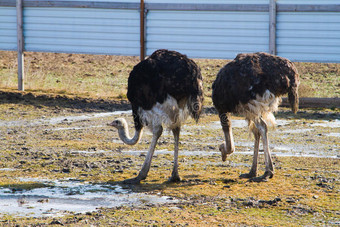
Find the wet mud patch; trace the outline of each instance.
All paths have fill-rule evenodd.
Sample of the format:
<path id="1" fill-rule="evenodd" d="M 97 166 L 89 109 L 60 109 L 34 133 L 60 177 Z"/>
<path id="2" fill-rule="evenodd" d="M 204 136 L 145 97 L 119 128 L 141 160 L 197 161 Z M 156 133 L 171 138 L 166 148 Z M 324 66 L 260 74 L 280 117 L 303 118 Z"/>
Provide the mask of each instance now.
<path id="1" fill-rule="evenodd" d="M 118 185 L 104 184 L 92 184 L 76 180 L 69 179 L 63 180 L 55 180 L 24 178 L 20 178 L 21 184 L 8 185 L 0 187 L 0 214 L 5 215 L 37 217 L 50 216 L 58 216 L 73 213 L 81 213 L 92 212 L 102 207 L 110 208 L 122 206 L 139 206 L 160 204 L 169 203 L 177 203 L 178 200 L 165 196 L 150 195 L 132 192 L 129 188 Z M 31 182 L 29 183 L 21 183 L 23 182 Z"/>
<path id="2" fill-rule="evenodd" d="M 37 218 L 21 216 L 14 218 L 1 211 L 1 222 L 12 225 L 39 225 L 54 224 L 119 226 L 204 225 L 208 226 L 229 225 L 285 226 L 296 225 L 331 225 L 339 221 L 339 142 L 338 138 L 339 126 L 337 122 L 340 117 L 339 112 L 330 110 L 304 110 L 295 115 L 283 110 L 276 114 L 278 122 L 276 129 L 270 129 L 269 135 L 275 170 L 274 178 L 265 183 L 252 183 L 238 177 L 241 174 L 249 172 L 252 161 L 253 147 L 253 139 L 248 130 L 247 123 L 240 116 L 234 116 L 232 120 L 236 151 L 222 163 L 218 147 L 224 140 L 217 114 L 210 107 L 202 116 L 198 125 L 190 118 L 183 127 L 180 139 L 179 164 L 179 173 L 182 180 L 178 183 L 170 184 L 165 183 L 170 176 L 173 165 L 173 134 L 165 131 L 158 142 L 148 177 L 137 187 L 123 187 L 116 183 L 136 176 L 141 168 L 153 134 L 146 130 L 140 143 L 132 147 L 125 145 L 120 141 L 116 129 L 106 125 L 117 117 L 125 117 L 129 123 L 130 135 L 133 131 L 131 112 L 123 106 L 112 110 L 108 105 L 106 109 L 96 108 L 94 102 L 85 110 L 62 102 L 56 107 L 43 102 L 38 108 L 38 99 L 29 102 L 25 99 L 18 102 L 1 102 L 0 145 L 0 196 L 11 196 L 15 207 L 26 210 L 21 214 L 29 214 L 36 209 L 42 216 Z M 74 210 L 66 212 L 55 204 L 52 210 L 43 207 L 57 203 L 59 198 L 59 203 L 81 204 L 92 209 L 85 211 Z M 134 200 L 120 206 L 112 206 L 108 203 L 117 196 L 123 198 L 128 195 Z M 143 202 L 147 196 L 159 198 L 166 197 L 164 203 Z M 261 150 L 259 162 L 259 174 L 264 173 L 264 158 Z M 21 182 L 20 177 L 34 180 L 31 182 Z M 44 190 L 51 194 L 47 198 L 40 192 Z M 86 201 L 82 201 L 81 196 L 88 197 Z M 58 199 L 52 196 L 53 190 Z M 22 189 L 18 185 L 28 186 Z M 46 180 L 39 182 L 41 178 Z"/>

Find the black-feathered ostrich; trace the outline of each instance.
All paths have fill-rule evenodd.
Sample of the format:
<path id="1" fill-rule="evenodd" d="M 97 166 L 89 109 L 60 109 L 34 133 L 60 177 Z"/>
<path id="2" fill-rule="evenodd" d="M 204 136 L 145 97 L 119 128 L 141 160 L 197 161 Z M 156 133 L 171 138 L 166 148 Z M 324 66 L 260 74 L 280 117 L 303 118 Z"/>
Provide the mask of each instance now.
<path id="1" fill-rule="evenodd" d="M 142 180 L 146 178 L 150 168 L 151 162 L 157 141 L 161 135 L 164 126 L 172 130 L 174 137 L 175 144 L 174 153 L 174 164 L 172 174 L 169 181 L 174 182 L 181 180 L 178 173 L 178 150 L 180 129 L 181 125 L 190 114 L 197 122 L 202 109 L 203 95 L 203 89 L 202 78 L 199 67 L 192 60 L 177 52 L 162 49 L 156 51 L 148 58 L 142 61 L 135 66 L 131 72 L 128 81 L 128 88 L 127 95 L 128 99 L 131 103 L 134 120 L 135 130 L 135 134 L 132 139 L 129 135 L 127 121 L 122 118 L 114 120 L 110 125 L 116 127 L 123 142 L 130 145 L 134 145 L 140 140 L 144 126 L 148 126 L 151 130 L 153 134 L 152 140 L 148 152 L 141 170 L 136 178 L 125 180 L 124 183 L 133 184 L 138 184 Z"/>
<path id="2" fill-rule="evenodd" d="M 223 67 L 219 72 L 213 86 L 213 92 L 212 97 L 214 105 L 218 111 L 222 127 L 225 137 L 225 142 L 219 147 L 222 154 L 222 160 L 225 161 L 228 154 L 234 153 L 234 144 L 231 126 L 230 113 L 236 113 L 244 115 L 255 137 L 254 154 L 252 166 L 249 173 L 240 175 L 241 178 L 250 178 L 251 181 L 264 181 L 274 176 L 274 169 L 269 148 L 267 124 L 275 124 L 275 119 L 272 113 L 276 111 L 281 101 L 281 96 L 288 93 L 288 98 L 293 112 L 296 113 L 298 109 L 298 92 L 299 78 L 297 70 L 293 63 L 287 59 L 265 53 L 256 53 L 252 54 L 240 54 L 232 61 Z M 262 176 L 257 177 L 257 163 L 260 139 L 262 137 L 266 169 Z"/>

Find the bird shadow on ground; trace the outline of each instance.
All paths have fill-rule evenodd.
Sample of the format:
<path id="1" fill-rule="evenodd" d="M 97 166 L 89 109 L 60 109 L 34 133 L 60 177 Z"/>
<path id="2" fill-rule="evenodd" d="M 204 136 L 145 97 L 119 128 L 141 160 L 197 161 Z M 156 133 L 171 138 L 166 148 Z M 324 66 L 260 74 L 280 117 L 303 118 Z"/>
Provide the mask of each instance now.
<path id="1" fill-rule="evenodd" d="M 304 109 L 299 111 L 295 114 L 289 111 L 279 111 L 274 114 L 276 118 L 295 119 L 301 119 L 320 120 L 333 120 L 340 119 L 340 111 L 336 111 L 336 110 L 331 112 L 323 110 L 324 109 Z"/>
<path id="2" fill-rule="evenodd" d="M 87 112 L 111 111 L 118 110 L 126 110 L 130 109 L 130 105 L 127 100 L 102 99 L 84 98 L 82 97 L 61 95 L 39 94 L 27 93 L 0 91 L 0 105 L 5 103 L 10 104 L 15 104 L 32 105 L 38 108 L 40 108 L 44 106 L 48 107 L 61 108 L 78 109 Z"/>
<path id="3" fill-rule="evenodd" d="M 83 112 L 101 112 L 109 111 L 128 110 L 132 108 L 127 100 L 102 99 L 86 98 L 74 96 L 61 95 L 39 94 L 34 94 L 30 92 L 26 93 L 22 92 L 0 91 L 0 104 L 15 104 L 32 105 L 38 108 L 44 106 L 46 107 L 74 109 L 79 110 Z M 275 113 L 276 118 L 304 119 L 332 120 L 340 119 L 340 111 L 337 111 L 338 109 L 331 111 L 326 111 L 323 109 L 317 108 L 319 109 L 301 109 L 297 114 L 293 114 L 291 111 L 281 110 Z M 218 114 L 215 108 L 211 106 L 206 106 L 203 110 L 203 114 Z"/>
<path id="4" fill-rule="evenodd" d="M 119 185 L 124 189 L 128 189 L 132 191 L 137 193 L 150 192 L 161 190 L 168 188 L 174 189 L 181 188 L 193 187 L 199 185 L 216 185 L 216 182 L 222 182 L 225 188 L 229 188 L 236 184 L 245 184 L 249 183 L 249 179 L 243 179 L 238 177 L 234 178 L 232 177 L 230 178 L 220 177 L 209 179 L 203 179 L 199 178 L 199 175 L 183 175 L 181 181 L 177 182 L 168 182 L 170 181 L 159 182 L 159 180 L 155 180 L 144 182 L 143 181 L 139 184 L 127 184 L 122 181 L 115 181 L 109 180 L 111 181 L 106 182 L 111 185 Z"/>
<path id="5" fill-rule="evenodd" d="M 285 110 L 279 109 L 280 110 L 274 113 L 274 114 L 276 118 L 301 119 L 322 120 L 333 120 L 340 119 L 340 110 L 337 108 L 327 111 L 326 109 L 320 108 L 307 108 L 305 109 L 301 109 L 295 114 L 289 110 Z M 204 111 L 202 112 L 209 114 L 218 114 L 216 109 L 213 107 L 204 107 Z M 238 114 L 234 114 L 234 116 L 242 117 L 242 116 Z"/>
<path id="6" fill-rule="evenodd" d="M 180 180 L 182 181 L 176 182 L 168 182 L 170 181 L 159 182 L 159 180 L 144 182 L 139 183 L 141 184 L 127 184 L 122 181 L 108 181 L 107 183 L 111 185 L 118 185 L 122 187 L 124 189 L 129 189 L 134 192 L 141 193 L 146 192 L 150 192 L 158 190 L 162 190 L 166 188 L 174 188 L 172 189 L 187 187 L 205 184 L 210 182 L 207 180 L 201 180 L 197 178 L 191 178 L 187 176 L 184 176 L 185 179 Z"/>

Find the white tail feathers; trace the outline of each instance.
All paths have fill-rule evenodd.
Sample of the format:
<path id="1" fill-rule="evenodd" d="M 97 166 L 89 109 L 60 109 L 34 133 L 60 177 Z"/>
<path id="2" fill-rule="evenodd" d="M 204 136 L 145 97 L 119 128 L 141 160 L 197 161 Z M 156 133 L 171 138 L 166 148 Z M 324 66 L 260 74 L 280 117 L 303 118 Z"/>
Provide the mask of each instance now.
<path id="1" fill-rule="evenodd" d="M 258 95 L 256 95 L 256 99 L 252 100 L 245 104 L 240 103 L 236 108 L 236 112 L 245 115 L 246 119 L 249 121 L 253 121 L 258 118 L 262 117 L 268 125 L 269 126 L 274 126 L 276 122 L 275 123 L 275 118 L 272 112 L 278 111 L 278 107 L 281 102 L 281 97 L 277 97 L 272 93 L 268 90 L 266 90 L 264 94 L 262 96 Z"/>
<path id="2" fill-rule="evenodd" d="M 189 111 L 187 105 L 184 105 L 184 108 L 180 108 L 176 100 L 172 96 L 168 95 L 167 99 L 161 104 L 157 102 L 152 108 L 151 110 L 145 110 L 139 107 L 138 113 L 143 124 L 148 126 L 152 128 L 153 126 L 158 125 L 163 125 L 170 129 L 175 128 L 181 125 L 181 123 L 185 121 L 189 115 Z"/>

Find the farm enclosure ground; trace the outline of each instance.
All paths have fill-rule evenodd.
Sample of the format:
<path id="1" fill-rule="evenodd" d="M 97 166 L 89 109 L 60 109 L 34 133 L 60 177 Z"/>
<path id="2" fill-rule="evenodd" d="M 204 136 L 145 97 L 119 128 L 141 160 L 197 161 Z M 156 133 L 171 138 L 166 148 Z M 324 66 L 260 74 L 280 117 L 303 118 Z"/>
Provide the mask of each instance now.
<path id="1" fill-rule="evenodd" d="M 249 137 L 245 122 L 238 117 L 233 117 L 234 134 L 237 151 L 223 163 L 217 149 L 223 138 L 217 116 L 209 107 L 209 84 L 215 77 L 214 73 L 223 65 L 222 61 L 201 66 L 206 79 L 206 90 L 207 108 L 199 123 L 189 120 L 182 130 L 180 150 L 180 167 L 179 171 L 182 181 L 176 184 L 165 183 L 171 172 L 173 155 L 173 140 L 170 133 L 165 132 L 159 142 L 148 178 L 142 185 L 126 189 L 134 192 L 157 196 L 167 196 L 172 199 L 163 204 L 145 203 L 137 205 L 125 205 L 111 208 L 105 207 L 86 213 L 69 213 L 60 217 L 48 215 L 36 218 L 16 217 L 7 214 L 0 218 L 3 224 L 43 225 L 47 224 L 96 225 L 200 225 L 271 225 L 275 226 L 296 225 L 339 225 L 339 172 L 339 123 L 340 115 L 338 109 L 302 109 L 295 116 L 287 109 L 281 108 L 277 114 L 278 126 L 269 133 L 276 171 L 274 178 L 265 183 L 251 183 L 238 178 L 239 174 L 249 171 L 252 158 L 253 139 Z M 118 139 L 117 131 L 105 125 L 118 116 L 124 116 L 132 123 L 130 113 L 113 112 L 129 110 L 129 105 L 124 99 L 126 80 L 129 71 L 137 59 L 122 61 L 120 56 L 115 61 L 101 62 L 110 56 L 73 56 L 53 54 L 38 54 L 34 63 L 29 64 L 29 70 L 35 65 L 39 67 L 29 73 L 27 81 L 36 74 L 41 76 L 35 82 L 41 86 L 32 84 L 31 91 L 24 93 L 14 92 L 16 83 L 8 82 L 10 86 L 1 85 L 0 102 L 0 170 L 1 188 L 9 189 L 9 194 L 18 195 L 23 191 L 38 188 L 50 188 L 49 183 L 37 181 L 43 179 L 51 181 L 60 180 L 70 180 L 74 182 L 90 182 L 91 184 L 112 185 L 116 182 L 134 176 L 140 169 L 152 134 L 145 132 L 141 143 L 133 147 L 122 144 Z M 97 73 L 101 74 L 102 70 L 112 71 L 112 78 L 117 79 L 114 75 L 121 75 L 120 91 L 115 88 L 115 82 L 101 84 L 103 88 L 96 93 L 94 88 L 99 87 Z M 326 70 L 317 72 L 323 65 L 311 73 L 315 75 L 328 74 L 339 75 L 339 65 L 331 64 Z M 0 65 L 3 79 L 9 73 L 15 73 L 13 62 Z M 32 210 L 36 203 L 32 204 L 29 199 L 22 199 L 22 206 Z M 51 82 L 42 83 L 43 75 L 48 76 L 48 72 L 60 72 L 51 76 Z M 339 87 L 329 87 L 330 97 L 338 96 Z M 67 84 L 77 80 L 81 81 L 68 91 Z M 52 82 L 63 87 L 52 90 Z M 44 62 L 44 56 L 51 60 L 55 56 L 55 61 Z M 264 165 L 261 158 L 260 170 L 262 173 Z M 88 92 L 86 87 L 82 88 L 80 84 L 88 84 Z M 82 194 L 78 191 L 72 191 L 73 195 Z M 112 89 L 107 94 L 106 92 L 112 84 Z M 327 80 L 325 76 L 319 80 Z M 89 75 L 85 76 L 85 70 Z"/>
<path id="2" fill-rule="evenodd" d="M 224 164 L 217 149 L 223 138 L 217 115 L 208 111 L 197 125 L 191 120 L 183 127 L 180 148 L 180 175 L 183 180 L 177 184 L 167 184 L 166 180 L 170 176 L 173 145 L 171 133 L 165 132 L 159 142 L 148 178 L 141 186 L 129 188 L 130 192 L 144 193 L 155 196 L 166 196 L 172 199 L 162 204 L 146 203 L 101 208 L 84 214 L 71 212 L 62 217 L 48 216 L 52 211 L 45 213 L 47 217 L 31 218 L 15 218 L 11 215 L 5 215 L 0 219 L 6 224 L 41 224 L 46 223 L 81 224 L 154 225 L 197 225 L 231 225 L 336 225 L 339 221 L 339 126 L 339 113 L 331 110 L 302 110 L 296 116 L 284 109 L 277 113 L 278 127 L 270 132 L 270 137 L 276 172 L 274 178 L 265 183 L 251 183 L 238 178 L 239 174 L 249 171 L 252 157 L 252 141 L 249 137 L 245 121 L 237 117 L 233 118 L 236 151 Z M 15 195 L 19 202 L 24 200 L 22 207 L 32 212 L 42 204 L 19 195 L 24 191 L 39 188 L 51 188 L 50 183 L 41 183 L 59 180 L 106 185 L 134 176 L 140 169 L 152 134 L 146 131 L 141 143 L 133 147 L 125 146 L 118 138 L 117 131 L 105 125 L 117 116 L 124 116 L 132 123 L 131 115 L 127 112 L 126 104 L 93 103 L 89 100 L 46 98 L 42 99 L 31 94 L 24 96 L 7 93 L 1 93 L 0 143 L 1 157 L 0 167 L 1 189 L 9 189 L 9 195 Z M 76 195 L 82 196 L 82 191 L 74 191 L 68 196 Z M 263 159 L 260 159 L 260 171 L 263 172 Z M 54 212 L 59 213 L 56 206 Z"/>
<path id="3" fill-rule="evenodd" d="M 139 62 L 137 57 L 110 56 L 104 55 L 61 54 L 51 53 L 35 53 L 27 52 L 25 55 L 25 90 L 34 92 L 73 95 L 98 98 L 103 98 L 126 99 L 127 78 L 134 65 Z M 340 64 L 328 63 L 329 64 L 311 63 L 295 63 L 298 69 L 300 75 L 301 81 L 299 92 L 301 97 L 340 97 Z M 16 52 L 10 52 L 0 51 L 0 88 L 4 88 L 12 90 L 17 90 L 17 56 Z M 215 79 L 218 71 L 229 61 L 225 60 L 195 59 L 196 63 L 200 66 L 204 81 L 205 103 L 208 106 L 212 105 L 211 98 L 211 94 L 212 84 Z"/>

